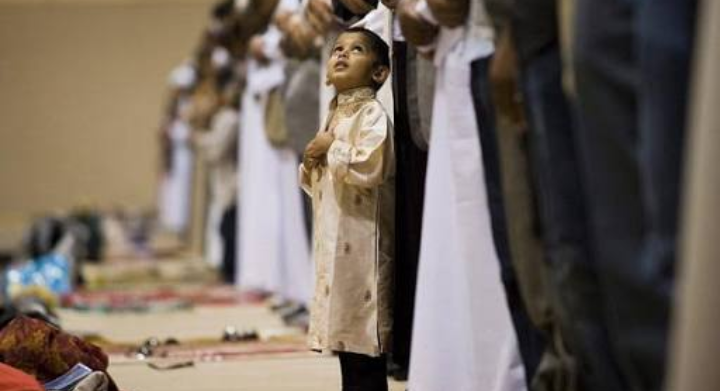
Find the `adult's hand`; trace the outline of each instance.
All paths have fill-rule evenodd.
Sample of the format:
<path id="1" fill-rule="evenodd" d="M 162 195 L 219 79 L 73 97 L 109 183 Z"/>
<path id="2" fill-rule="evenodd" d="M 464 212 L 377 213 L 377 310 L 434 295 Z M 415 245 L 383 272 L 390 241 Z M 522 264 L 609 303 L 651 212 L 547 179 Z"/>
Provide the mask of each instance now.
<path id="1" fill-rule="evenodd" d="M 416 0 L 399 0 L 396 9 L 402 31 L 406 41 L 415 46 L 425 46 L 433 43 L 439 31 L 438 27 L 425 20 L 415 9 Z"/>
<path id="2" fill-rule="evenodd" d="M 395 10 L 399 2 L 398 0 L 382 0 L 382 3 L 388 8 L 392 10 Z"/>
<path id="3" fill-rule="evenodd" d="M 324 36 L 330 29 L 334 22 L 334 16 L 331 3 L 327 0 L 309 0 L 306 10 L 306 18 L 311 27 L 319 34 Z"/>
<path id="4" fill-rule="evenodd" d="M 469 0 L 427 0 L 427 3 L 433 15 L 442 26 L 453 28 L 460 26 L 464 23 L 468 16 L 469 12 Z"/>
<path id="5" fill-rule="evenodd" d="M 500 115 L 504 116 L 511 120 L 515 125 L 519 125 L 524 128 L 525 122 L 524 109 L 520 98 L 519 79 L 518 62 L 516 49 L 510 32 L 507 27 L 500 34 L 496 50 L 490 65 L 489 74 L 493 99 L 496 109 Z"/>
<path id="6" fill-rule="evenodd" d="M 360 15 L 361 16 L 366 14 L 376 8 L 376 6 L 372 5 L 366 0 L 339 0 L 346 8 L 356 15 Z"/>
<path id="7" fill-rule="evenodd" d="M 259 62 L 264 63 L 268 61 L 268 59 L 264 51 L 264 41 L 261 35 L 256 35 L 251 38 L 249 45 L 249 52 L 252 57 Z"/>
<path id="8" fill-rule="evenodd" d="M 234 23 L 238 31 L 238 34 L 243 37 L 249 37 L 264 31 L 267 26 L 272 22 L 272 18 L 279 1 L 280 0 L 250 0 L 247 7 L 237 14 L 235 18 Z"/>
<path id="9" fill-rule="evenodd" d="M 297 58 L 304 59 L 312 55 L 315 50 L 315 40 L 317 35 L 307 22 L 298 16 L 291 18 L 288 25 L 288 29 L 284 34 L 280 45 L 287 56 Z"/>
<path id="10" fill-rule="evenodd" d="M 267 26 L 271 21 L 277 7 L 280 1 L 278 0 L 251 0 L 249 8 L 249 16 L 253 17 L 261 22 L 260 25 Z"/>
<path id="11" fill-rule="evenodd" d="M 273 19 L 273 22 L 280 31 L 284 33 L 288 31 L 290 27 L 290 20 L 295 14 L 289 11 L 281 11 L 276 13 Z"/>

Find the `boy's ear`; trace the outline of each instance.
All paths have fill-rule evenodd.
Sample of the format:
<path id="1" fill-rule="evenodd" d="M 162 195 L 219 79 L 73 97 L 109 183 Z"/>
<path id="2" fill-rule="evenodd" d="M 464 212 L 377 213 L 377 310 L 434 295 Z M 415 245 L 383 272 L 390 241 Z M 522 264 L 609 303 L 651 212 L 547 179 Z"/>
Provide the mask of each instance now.
<path id="1" fill-rule="evenodd" d="M 386 66 L 382 65 L 381 66 L 377 66 L 374 71 L 372 76 L 373 80 L 377 85 L 381 85 L 384 83 L 388 76 L 390 72 L 390 68 Z"/>

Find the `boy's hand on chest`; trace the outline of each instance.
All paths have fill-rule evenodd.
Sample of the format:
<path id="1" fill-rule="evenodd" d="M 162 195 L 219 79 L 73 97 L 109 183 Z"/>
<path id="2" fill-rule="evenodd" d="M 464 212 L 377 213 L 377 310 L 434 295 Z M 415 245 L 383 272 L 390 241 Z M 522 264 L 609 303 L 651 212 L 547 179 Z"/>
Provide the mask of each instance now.
<path id="1" fill-rule="evenodd" d="M 335 139 L 332 132 L 321 132 L 311 141 L 306 149 L 305 153 L 308 158 L 318 159 L 324 156 L 327 152 Z"/>

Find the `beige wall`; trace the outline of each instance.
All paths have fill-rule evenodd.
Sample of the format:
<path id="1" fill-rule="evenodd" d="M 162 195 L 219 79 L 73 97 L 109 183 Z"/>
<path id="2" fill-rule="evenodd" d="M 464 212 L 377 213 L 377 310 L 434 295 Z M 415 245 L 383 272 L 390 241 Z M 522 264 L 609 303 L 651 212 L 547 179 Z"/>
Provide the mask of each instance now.
<path id="1" fill-rule="evenodd" d="M 158 156 L 157 131 L 168 71 L 190 53 L 206 20 L 212 0 L 26 0 L 20 1 L 0 0 L 0 230 L 10 222 L 18 222 L 43 211 L 62 209 L 85 203 L 106 207 L 114 205 L 153 206 L 155 201 Z"/>

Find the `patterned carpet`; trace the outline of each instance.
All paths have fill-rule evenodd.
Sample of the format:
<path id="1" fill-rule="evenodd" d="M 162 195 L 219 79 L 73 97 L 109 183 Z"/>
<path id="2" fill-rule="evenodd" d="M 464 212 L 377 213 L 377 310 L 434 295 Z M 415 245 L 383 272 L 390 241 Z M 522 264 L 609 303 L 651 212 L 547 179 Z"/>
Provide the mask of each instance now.
<path id="1" fill-rule="evenodd" d="M 317 354 L 306 349 L 304 330 L 286 326 L 261 295 L 241 293 L 231 287 L 215 285 L 203 266 L 194 262 L 175 259 L 155 262 L 141 261 L 119 262 L 93 266 L 86 275 L 91 282 L 86 290 L 67 297 L 59 313 L 64 329 L 87 338 L 103 348 L 110 358 L 109 372 L 123 391 L 334 391 L 340 389 L 339 366 L 336 358 Z M 250 340 L 235 342 L 222 342 L 228 328 L 234 328 L 241 335 L 254 335 Z M 151 355 L 138 355 L 140 348 L 152 340 Z M 405 391 L 405 383 L 390 382 L 391 391 Z M 197 270 L 204 271 L 193 276 Z"/>

